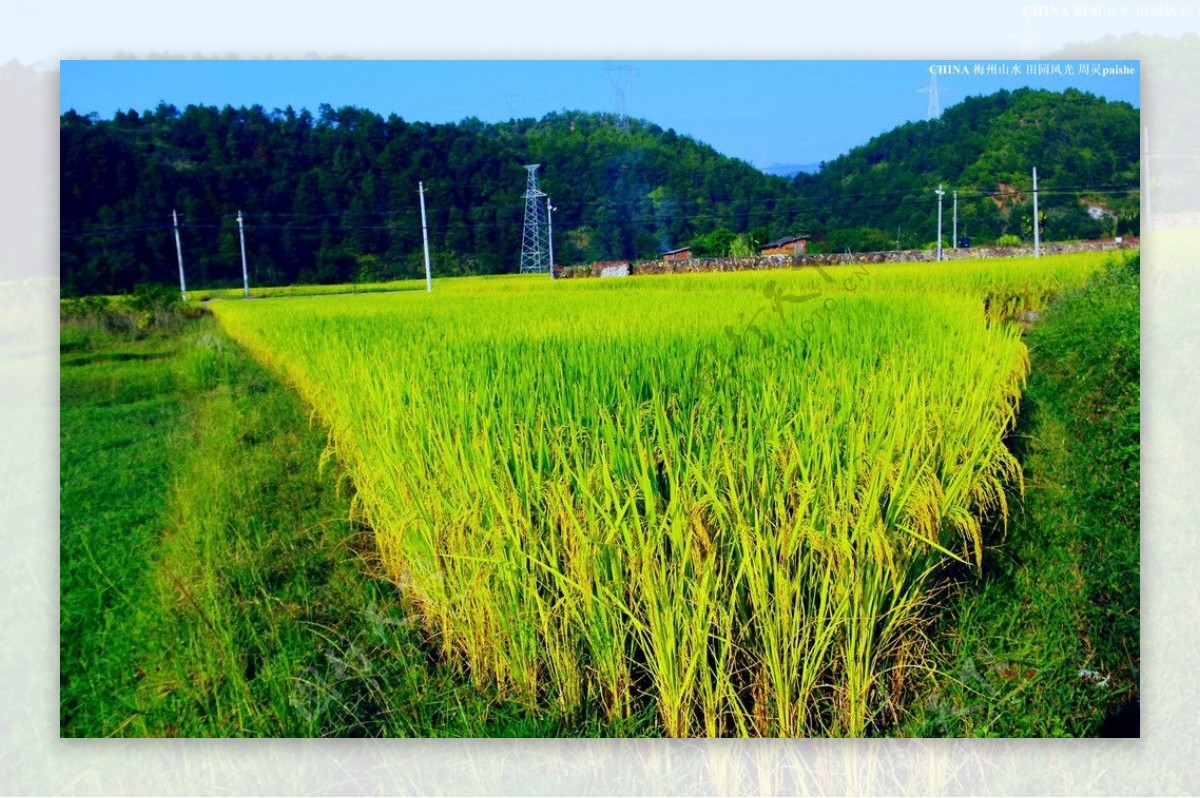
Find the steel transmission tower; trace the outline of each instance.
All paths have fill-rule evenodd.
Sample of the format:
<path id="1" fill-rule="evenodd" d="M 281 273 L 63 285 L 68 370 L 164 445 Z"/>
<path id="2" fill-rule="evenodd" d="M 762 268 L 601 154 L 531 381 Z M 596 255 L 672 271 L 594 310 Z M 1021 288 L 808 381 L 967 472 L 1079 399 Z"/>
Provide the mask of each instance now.
<path id="1" fill-rule="evenodd" d="M 613 86 L 616 106 L 616 120 L 618 129 L 624 132 L 629 132 L 629 122 L 626 107 L 625 91 L 631 77 L 636 72 L 633 66 L 624 65 L 622 66 L 606 66 L 601 69 L 608 75 Z"/>
<path id="2" fill-rule="evenodd" d="M 926 87 L 916 90 L 920 93 L 928 93 L 927 114 L 927 119 L 931 120 L 940 118 L 942 114 L 941 96 L 946 93 L 955 94 L 954 88 L 939 87 L 936 72 L 931 71 L 930 76 L 930 83 Z"/>
<path id="3" fill-rule="evenodd" d="M 928 92 L 927 119 L 933 119 L 941 117 L 941 109 L 936 74 L 931 74 L 931 79 L 928 87 L 920 89 L 919 92 Z"/>
<path id="4" fill-rule="evenodd" d="M 536 173 L 541 164 L 529 164 L 524 166 L 528 170 L 527 189 L 524 195 L 525 207 L 520 268 L 521 273 L 545 272 L 550 269 L 548 239 L 548 230 L 545 219 L 547 207 L 544 199 L 547 195 L 538 189 Z"/>

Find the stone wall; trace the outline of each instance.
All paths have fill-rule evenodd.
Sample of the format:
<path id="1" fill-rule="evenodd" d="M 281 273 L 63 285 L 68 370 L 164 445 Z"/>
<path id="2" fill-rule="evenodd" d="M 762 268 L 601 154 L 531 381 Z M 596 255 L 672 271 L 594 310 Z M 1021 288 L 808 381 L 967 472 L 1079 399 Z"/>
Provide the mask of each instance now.
<path id="1" fill-rule="evenodd" d="M 696 258 L 681 260 L 655 260 L 635 261 L 629 264 L 629 274 L 654 274 L 692 272 L 757 270 L 852 264 L 935 262 L 936 252 L 932 250 L 900 250 L 882 252 L 827 254 L 777 255 L 749 258 Z M 1047 255 L 1071 253 L 1138 249 L 1140 243 L 1138 238 L 1125 238 L 1120 244 L 1112 240 L 1063 243 L 1048 243 L 1041 246 L 1042 253 Z M 1033 246 L 1016 247 L 977 247 L 943 250 L 944 260 L 961 260 L 1010 257 L 1033 257 Z M 569 267 L 563 270 L 565 276 L 600 276 L 604 269 L 626 262 L 591 263 L 588 267 Z"/>

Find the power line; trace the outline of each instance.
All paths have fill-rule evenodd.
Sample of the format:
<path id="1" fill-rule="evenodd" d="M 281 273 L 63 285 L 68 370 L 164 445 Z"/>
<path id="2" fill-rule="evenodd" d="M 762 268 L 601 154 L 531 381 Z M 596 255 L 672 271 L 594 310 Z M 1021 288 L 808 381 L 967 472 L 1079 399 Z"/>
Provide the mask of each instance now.
<path id="1" fill-rule="evenodd" d="M 852 192 L 848 195 L 802 195 L 778 198 L 776 205 L 804 202 L 814 203 L 814 208 L 779 207 L 738 212 L 714 209 L 697 210 L 687 213 L 655 212 L 649 215 L 637 214 L 618 219 L 622 223 L 672 223 L 727 220 L 741 218 L 768 219 L 802 215 L 827 215 L 848 210 L 867 210 L 913 206 L 924 203 L 927 189 L 907 189 L 891 191 Z M 399 211 L 355 211 L 314 214 L 262 213 L 256 217 L 268 221 L 243 220 L 244 228 L 257 231 L 344 232 L 396 231 L 400 221 L 415 221 L 418 208 Z M 172 231 L 172 223 L 155 221 L 105 225 L 101 227 L 60 230 L 60 239 L 67 240 L 92 237 L 126 237 L 150 233 Z M 1141 193 L 1140 187 L 1115 184 L 1047 187 L 1039 177 L 1038 196 L 1071 195 L 1092 192 L 1114 195 L 1133 195 Z M 427 227 L 435 231 L 504 229 L 512 226 L 510 221 L 475 221 L 431 222 Z M 1002 190 L 961 190 L 957 192 L 961 199 L 1000 198 L 1032 196 L 1032 190 L 1013 188 Z M 198 218 L 227 220 L 230 224 L 216 224 L 179 219 L 180 231 L 222 229 L 231 230 L 237 219 L 237 213 Z M 620 207 L 628 204 L 619 199 L 603 198 L 589 201 L 563 201 L 554 203 L 558 212 L 601 206 Z M 337 221 L 349 217 L 396 220 L 385 224 L 349 224 Z M 501 211 L 515 213 L 513 205 L 482 205 L 469 208 L 473 212 Z M 317 223 L 274 223 L 278 219 L 303 218 Z M 707 204 L 705 199 L 685 203 L 690 205 Z"/>
<path id="2" fill-rule="evenodd" d="M 414 206 L 400 210 L 366 211 L 339 211 L 294 213 L 261 211 L 257 217 L 264 219 L 306 219 L 314 223 L 309 225 L 280 225 L 245 222 L 256 229 L 323 229 L 315 222 L 326 219 L 339 220 L 357 217 L 403 219 L 416 216 L 420 211 Z M 849 191 L 852 198 L 832 197 L 829 193 L 797 194 L 763 198 L 776 204 L 798 202 L 827 203 L 831 201 L 854 202 L 877 199 L 883 203 L 887 197 L 915 198 L 924 196 L 931 186 L 918 189 L 898 189 L 879 191 Z M 1053 194 L 1095 192 L 1118 194 L 1138 193 L 1141 186 L 1116 184 L 1048 186 L 1039 176 L 1039 195 Z M 170 229 L 170 223 L 148 222 L 117 225 L 61 233 L 65 236 L 80 234 L 87 235 L 111 231 Z M 208 214 L 195 217 L 181 216 L 180 229 L 211 229 L 223 226 L 209 223 L 213 220 L 236 222 L 237 212 L 216 215 Z M 622 199 L 605 197 L 592 200 L 564 200 L 556 202 L 555 208 L 562 210 L 590 207 L 622 205 Z M 960 196 L 966 198 L 1018 196 L 1032 192 L 1017 188 L 996 190 L 967 188 L 959 190 Z M 468 210 L 475 213 L 503 211 L 514 212 L 512 204 L 490 203 L 473 205 Z M 733 201 L 729 199 L 712 200 L 698 199 L 681 201 L 690 205 Z M 366 225 L 354 229 L 381 229 L 376 226 Z M 343 223 L 340 228 L 349 229 Z"/>

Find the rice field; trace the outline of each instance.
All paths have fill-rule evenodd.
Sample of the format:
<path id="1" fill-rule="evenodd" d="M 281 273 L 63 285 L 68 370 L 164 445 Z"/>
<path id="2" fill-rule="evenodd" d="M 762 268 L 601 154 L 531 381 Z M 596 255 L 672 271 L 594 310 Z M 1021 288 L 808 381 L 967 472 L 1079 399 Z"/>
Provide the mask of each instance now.
<path id="1" fill-rule="evenodd" d="M 1042 306 L 1053 291 L 1080 283 L 1103 264 L 1103 256 L 1077 255 L 1024 260 L 558 281 L 528 276 L 440 280 L 435 290 L 210 303 L 227 332 L 298 389 L 328 431 L 330 448 L 354 481 L 358 511 L 372 527 L 386 568 L 439 655 L 506 696 L 564 713 L 599 712 L 615 720 L 652 707 L 664 733 L 673 736 L 862 736 L 887 730 L 925 666 L 925 625 L 943 568 L 980 568 L 989 529 L 1007 518 L 1006 491 L 1021 489 L 1021 470 L 1004 443 L 1017 415 L 1029 357 L 1011 314 Z"/>

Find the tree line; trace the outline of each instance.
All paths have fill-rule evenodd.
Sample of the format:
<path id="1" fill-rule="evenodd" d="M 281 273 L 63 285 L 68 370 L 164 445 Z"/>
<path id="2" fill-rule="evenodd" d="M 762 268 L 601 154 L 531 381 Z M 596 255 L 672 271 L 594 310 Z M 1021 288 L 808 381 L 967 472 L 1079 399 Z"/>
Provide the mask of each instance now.
<path id="1" fill-rule="evenodd" d="M 606 114 L 563 113 L 493 125 L 470 119 L 449 125 L 412 122 L 355 108 L 308 110 L 188 106 L 184 111 L 163 103 L 150 112 L 122 111 L 107 121 L 69 111 L 61 116 L 61 278 L 64 293 L 120 292 L 140 282 L 172 280 L 177 271 L 171 212 L 178 210 L 188 278 L 198 286 L 240 281 L 240 258 L 236 211 L 244 213 L 247 257 L 257 282 L 341 282 L 417 275 L 423 270 L 418 181 L 425 183 L 430 239 L 435 265 L 442 273 L 502 273 L 518 269 L 527 163 L 542 163 L 539 187 L 554 199 L 555 259 L 560 263 L 647 257 L 720 227 L 787 232 L 807 209 L 785 179 L 766 175 L 703 144 L 647 122 L 632 119 L 626 132 Z"/>

